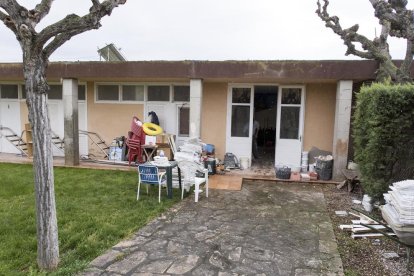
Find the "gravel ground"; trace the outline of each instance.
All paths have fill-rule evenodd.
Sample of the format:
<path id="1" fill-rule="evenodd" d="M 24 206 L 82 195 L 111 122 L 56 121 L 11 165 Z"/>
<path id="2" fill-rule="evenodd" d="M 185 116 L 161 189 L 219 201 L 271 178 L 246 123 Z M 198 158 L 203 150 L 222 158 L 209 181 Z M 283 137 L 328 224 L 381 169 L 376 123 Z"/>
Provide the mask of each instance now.
<path id="1" fill-rule="evenodd" d="M 342 259 L 345 275 L 351 276 L 362 275 L 381 275 L 385 276 L 392 275 L 399 275 L 403 276 L 410 275 L 414 275 L 414 272 L 411 272 L 406 269 L 406 256 L 405 249 L 401 251 L 400 257 L 396 259 L 390 260 L 385 259 L 382 255 L 386 252 L 393 252 L 397 253 L 398 248 L 397 243 L 385 237 L 381 238 L 357 239 L 352 239 L 349 232 L 343 231 L 338 226 L 342 224 L 352 224 L 351 220 L 358 219 L 351 215 L 340 217 L 335 214 L 335 211 L 352 211 L 351 208 L 355 208 L 363 210 L 361 204 L 356 204 L 351 201 L 355 199 L 362 201 L 362 194 L 360 190 L 355 193 L 348 193 L 345 189 L 339 190 L 333 185 L 325 185 L 323 188 L 328 210 L 332 221 L 335 234 L 338 244 L 338 248 Z M 411 267 L 414 271 L 414 251 L 411 255 Z M 379 210 L 374 210 L 372 214 L 376 217 L 381 217 Z"/>

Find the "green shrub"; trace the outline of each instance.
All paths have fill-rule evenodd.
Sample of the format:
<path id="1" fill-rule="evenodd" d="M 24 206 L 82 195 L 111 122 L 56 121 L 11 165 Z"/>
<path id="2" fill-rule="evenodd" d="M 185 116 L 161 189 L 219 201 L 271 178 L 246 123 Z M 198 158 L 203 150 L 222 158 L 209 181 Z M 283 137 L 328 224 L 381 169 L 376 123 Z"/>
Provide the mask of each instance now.
<path id="1" fill-rule="evenodd" d="M 360 167 L 362 178 L 362 184 L 365 192 L 375 199 L 381 199 L 383 193 L 387 191 L 390 184 L 395 181 L 399 180 L 404 175 L 403 172 L 413 167 L 414 137 L 414 84 L 409 84 L 397 85 L 376 83 L 370 86 L 363 86 L 360 92 L 357 96 L 357 104 L 353 124 L 353 132 L 355 143 L 355 157 Z"/>

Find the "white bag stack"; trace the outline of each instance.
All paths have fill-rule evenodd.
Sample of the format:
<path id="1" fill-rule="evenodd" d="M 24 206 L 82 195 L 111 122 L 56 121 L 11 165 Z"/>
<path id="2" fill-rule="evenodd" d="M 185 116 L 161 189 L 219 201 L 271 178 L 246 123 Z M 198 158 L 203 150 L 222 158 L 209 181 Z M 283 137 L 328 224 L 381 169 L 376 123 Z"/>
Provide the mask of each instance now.
<path id="1" fill-rule="evenodd" d="M 390 187 L 390 191 L 383 196 L 387 204 L 381 206 L 382 216 L 400 239 L 407 244 L 414 245 L 414 180 L 405 180 L 403 181 L 393 183 Z"/>

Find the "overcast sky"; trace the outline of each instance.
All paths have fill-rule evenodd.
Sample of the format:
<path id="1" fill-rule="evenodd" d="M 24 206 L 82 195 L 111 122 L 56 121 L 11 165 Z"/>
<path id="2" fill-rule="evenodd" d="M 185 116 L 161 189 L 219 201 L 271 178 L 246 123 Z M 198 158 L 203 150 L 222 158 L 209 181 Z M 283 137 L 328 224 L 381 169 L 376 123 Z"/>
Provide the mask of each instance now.
<path id="1" fill-rule="evenodd" d="M 51 61 L 99 60 L 97 49 L 113 42 L 128 60 L 275 60 L 298 59 L 357 59 L 353 56 L 348 57 L 344 55 L 346 49 L 339 37 L 326 27 L 316 14 L 316 0 L 146 0 L 128 0 L 126 4 L 115 9 L 110 17 L 103 18 L 101 29 L 87 32 L 71 39 L 51 56 Z M 369 0 L 330 0 L 330 13 L 339 16 L 343 27 L 349 27 L 356 23 L 360 25 L 361 32 L 372 39 L 380 30 Z M 91 1 L 85 0 L 55 0 L 50 13 L 37 28 L 38 31 L 44 26 L 60 19 L 69 13 L 84 14 L 88 11 Z M 20 47 L 11 31 L 0 23 L 0 62 L 21 61 L 21 52 Z M 405 50 L 404 43 L 393 38 L 390 45 L 393 58 L 403 58 Z M 39 1 L 19 0 L 18 3 L 32 9 Z"/>

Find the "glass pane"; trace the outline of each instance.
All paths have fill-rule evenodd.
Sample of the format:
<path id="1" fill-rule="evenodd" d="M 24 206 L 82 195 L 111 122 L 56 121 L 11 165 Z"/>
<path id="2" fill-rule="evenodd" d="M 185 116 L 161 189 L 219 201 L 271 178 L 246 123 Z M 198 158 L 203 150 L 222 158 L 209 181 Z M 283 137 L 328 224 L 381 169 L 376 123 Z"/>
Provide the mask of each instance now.
<path id="1" fill-rule="evenodd" d="M 48 99 L 61 100 L 62 100 L 63 96 L 62 96 L 63 94 L 62 89 L 62 85 L 50 85 L 50 89 L 48 93 Z"/>
<path id="2" fill-rule="evenodd" d="M 168 86 L 148 86 L 148 101 L 169 101 L 170 97 L 169 96 L 170 87 Z"/>
<path id="3" fill-rule="evenodd" d="M 189 132 L 190 118 L 190 109 L 187 107 L 183 107 L 179 109 L 179 136 L 189 136 Z"/>
<path id="4" fill-rule="evenodd" d="M 97 100 L 108 101 L 118 101 L 119 99 L 119 89 L 118 85 L 98 85 L 97 88 Z"/>
<path id="5" fill-rule="evenodd" d="M 250 103 L 251 89 L 249 88 L 233 88 L 232 91 L 232 102 L 235 103 Z"/>
<path id="6" fill-rule="evenodd" d="M 86 100 L 86 86 L 84 85 L 78 85 L 78 100 Z"/>
<path id="7" fill-rule="evenodd" d="M 301 93 L 302 89 L 300 88 L 283 88 L 282 91 L 282 104 L 301 104 Z"/>
<path id="8" fill-rule="evenodd" d="M 18 85 L 0 85 L 1 98 L 6 99 L 18 99 Z"/>
<path id="9" fill-rule="evenodd" d="M 231 136 L 234 137 L 249 137 L 249 133 L 250 113 L 250 106 L 241 106 L 233 105 L 232 108 L 232 113 L 231 132 Z"/>
<path id="10" fill-rule="evenodd" d="M 22 99 L 26 99 L 26 90 L 25 85 L 22 85 Z"/>
<path id="11" fill-rule="evenodd" d="M 125 101 L 144 101 L 144 86 L 132 85 L 123 85 L 122 88 L 122 100 Z"/>
<path id="12" fill-rule="evenodd" d="M 298 139 L 299 137 L 299 127 L 300 111 L 300 107 L 290 107 L 282 106 L 281 109 L 281 117 L 280 134 L 280 138 L 283 139 Z"/>
<path id="13" fill-rule="evenodd" d="M 174 101 L 183 101 L 187 102 L 190 101 L 190 87 L 188 86 L 174 86 Z"/>

